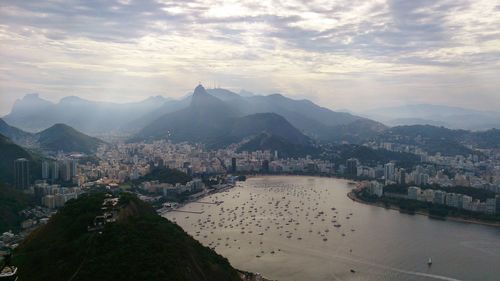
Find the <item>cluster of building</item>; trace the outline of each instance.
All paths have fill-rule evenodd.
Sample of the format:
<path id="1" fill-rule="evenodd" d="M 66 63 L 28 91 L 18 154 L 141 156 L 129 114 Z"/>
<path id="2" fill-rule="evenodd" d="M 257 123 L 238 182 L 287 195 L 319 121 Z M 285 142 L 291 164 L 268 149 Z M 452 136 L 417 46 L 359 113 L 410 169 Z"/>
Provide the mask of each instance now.
<path id="1" fill-rule="evenodd" d="M 54 210 L 49 209 L 41 206 L 34 206 L 20 211 L 20 216 L 24 219 L 21 223 L 21 231 L 17 233 L 10 231 L 4 232 L 0 237 L 0 252 L 4 249 L 15 249 L 21 241 L 27 237 L 32 230 L 39 226 L 47 223 L 50 217 L 54 214 Z"/>
<path id="2" fill-rule="evenodd" d="M 405 185 L 410 184 L 418 186 L 437 185 L 445 187 L 461 186 L 488 190 L 496 193 L 500 193 L 500 182 L 493 181 L 491 177 L 489 178 L 478 176 L 477 172 L 465 171 L 457 168 L 451 169 L 449 167 L 436 165 L 431 163 L 422 163 L 414 167 L 410 170 L 399 167 L 393 162 L 391 162 L 373 167 L 361 165 L 357 159 L 349 159 L 346 164 L 346 168 L 344 174 L 353 177 L 358 177 L 381 180 L 388 184 L 398 184 Z"/>
<path id="3" fill-rule="evenodd" d="M 41 172 L 41 176 L 43 180 L 53 183 L 62 182 L 71 182 L 78 184 L 78 158 L 67 157 L 59 155 L 55 160 L 46 160 L 42 161 Z M 30 170 L 30 161 L 25 158 L 19 158 L 14 161 L 14 168 L 15 176 L 14 181 L 16 189 L 25 190 L 31 188 L 32 178 L 32 174 Z"/>
<path id="4" fill-rule="evenodd" d="M 68 201 L 72 199 L 77 199 L 79 195 L 83 194 L 84 190 L 80 187 L 62 187 L 59 185 L 53 184 L 49 184 L 44 180 L 38 180 L 33 187 L 33 191 L 35 195 L 36 200 L 38 200 L 42 206 L 52 209 L 58 208 L 63 206 Z"/>
<path id="5" fill-rule="evenodd" d="M 474 199 L 470 196 L 457 193 L 448 193 L 442 190 L 426 189 L 422 189 L 418 187 L 412 186 L 408 188 L 407 198 L 411 200 L 415 200 L 423 202 L 428 202 L 440 205 L 445 205 L 449 207 L 488 214 L 500 214 L 500 198 L 498 195 L 494 198 L 488 198 L 483 202 L 477 199 Z"/>
<path id="6" fill-rule="evenodd" d="M 58 158 L 52 161 L 47 160 L 42 162 L 42 179 L 51 181 L 52 182 L 73 182 L 77 183 L 78 165 L 78 158 L 70 158 L 63 156 L 59 156 Z"/>
<path id="7" fill-rule="evenodd" d="M 132 143 L 104 146 L 98 151 L 98 157 L 102 160 L 98 163 L 84 163 L 79 165 L 79 177 L 82 183 L 99 179 L 105 183 L 122 183 L 140 178 L 148 173 L 155 167 L 166 167 L 179 170 L 191 175 L 197 175 L 235 173 L 257 173 L 261 172 L 278 173 L 318 173 L 331 174 L 335 173 L 335 165 L 329 161 L 314 159 L 309 157 L 297 159 L 280 159 L 278 151 L 272 151 L 236 152 L 235 148 L 231 147 L 214 151 L 207 151 L 201 145 L 181 144 L 175 144 L 165 141 L 156 141 L 152 143 Z"/>
<path id="8" fill-rule="evenodd" d="M 488 198 L 483 202 L 470 196 L 463 194 L 428 188 L 424 189 L 416 186 L 411 186 L 407 188 L 407 194 L 393 193 L 385 192 L 383 183 L 376 181 L 365 181 L 358 185 L 362 189 L 366 189 L 368 193 L 379 197 L 383 196 L 396 198 L 413 200 L 441 205 L 469 211 L 483 213 L 493 215 L 500 214 L 500 195 L 490 198 Z"/>
<path id="9" fill-rule="evenodd" d="M 429 183 L 444 186 L 469 186 L 475 188 L 481 188 L 490 190 L 500 194 L 500 151 L 496 149 L 482 149 L 476 153 L 469 154 L 468 156 L 458 155 L 449 156 L 438 153 L 432 155 L 417 146 L 390 142 L 386 142 L 378 143 L 374 142 L 365 144 L 374 149 L 383 149 L 396 152 L 403 152 L 418 155 L 421 161 L 421 165 L 426 169 L 425 173 L 429 176 Z M 432 167 L 439 167 L 439 170 L 434 172 Z M 438 171 L 443 171 L 448 172 L 437 175 Z"/>

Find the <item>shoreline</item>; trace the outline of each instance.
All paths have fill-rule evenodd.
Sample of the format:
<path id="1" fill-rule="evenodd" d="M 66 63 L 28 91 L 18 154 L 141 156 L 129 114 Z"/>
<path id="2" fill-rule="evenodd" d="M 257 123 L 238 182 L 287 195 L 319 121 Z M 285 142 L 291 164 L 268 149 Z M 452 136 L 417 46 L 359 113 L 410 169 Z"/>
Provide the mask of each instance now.
<path id="1" fill-rule="evenodd" d="M 500 222 L 497 223 L 493 222 L 484 221 L 476 219 L 472 219 L 460 217 L 452 216 L 446 216 L 441 220 L 473 224 L 488 226 L 495 227 L 500 227 Z M 381 202 L 368 202 L 360 198 L 356 195 L 354 190 L 353 190 L 346 194 L 348 198 L 354 201 L 362 204 L 374 206 L 379 207 L 386 209 L 401 211 L 399 207 L 393 205 L 389 205 L 388 207 L 384 206 Z M 430 217 L 428 212 L 419 210 L 414 212 L 414 214 Z"/>

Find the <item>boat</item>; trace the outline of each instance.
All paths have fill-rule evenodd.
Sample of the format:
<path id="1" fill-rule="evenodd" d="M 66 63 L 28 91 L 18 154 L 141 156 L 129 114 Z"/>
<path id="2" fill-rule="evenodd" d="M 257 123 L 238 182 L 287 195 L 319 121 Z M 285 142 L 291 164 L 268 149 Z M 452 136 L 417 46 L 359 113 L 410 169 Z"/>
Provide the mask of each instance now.
<path id="1" fill-rule="evenodd" d="M 429 267 L 430 266 L 432 265 L 432 260 L 430 256 L 427 263 Z"/>

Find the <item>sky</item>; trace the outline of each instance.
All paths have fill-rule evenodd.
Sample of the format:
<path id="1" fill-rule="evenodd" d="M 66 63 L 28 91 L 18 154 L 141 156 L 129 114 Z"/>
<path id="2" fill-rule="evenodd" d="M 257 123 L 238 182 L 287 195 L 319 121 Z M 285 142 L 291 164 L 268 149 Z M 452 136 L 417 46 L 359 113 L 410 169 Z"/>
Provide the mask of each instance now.
<path id="1" fill-rule="evenodd" d="M 215 85 L 236 91 L 243 89 L 260 94 L 280 93 L 293 98 L 307 98 L 320 105 L 334 109 L 348 109 L 359 112 L 373 108 L 421 103 L 451 105 L 486 110 L 495 110 L 500 107 L 500 0 L 432 0 L 266 1 L 233 1 L 95 0 L 68 1 L 62 0 L 0 0 L 0 116 L 9 112 L 15 100 L 29 93 L 39 93 L 41 97 L 54 101 L 71 94 L 87 99 L 120 102 L 136 101 L 158 95 L 176 98 L 186 95 L 200 82 L 209 88 Z"/>

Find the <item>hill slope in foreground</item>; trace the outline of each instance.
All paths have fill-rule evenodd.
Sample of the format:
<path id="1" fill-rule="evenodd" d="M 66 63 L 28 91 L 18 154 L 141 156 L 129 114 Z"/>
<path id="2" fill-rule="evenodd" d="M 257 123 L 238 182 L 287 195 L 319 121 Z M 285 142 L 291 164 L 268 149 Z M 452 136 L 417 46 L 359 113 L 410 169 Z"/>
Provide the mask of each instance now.
<path id="1" fill-rule="evenodd" d="M 33 232 L 14 253 L 14 263 L 19 269 L 20 280 L 154 280 L 241 280 L 238 272 L 232 268 L 228 261 L 192 238 L 179 227 L 156 214 L 150 206 L 131 195 L 121 195 L 117 208 L 116 222 L 106 224 L 101 231 L 88 232 L 87 227 L 93 223 L 95 216 L 100 215 L 105 194 L 92 194 L 70 201 L 44 226 Z"/>

